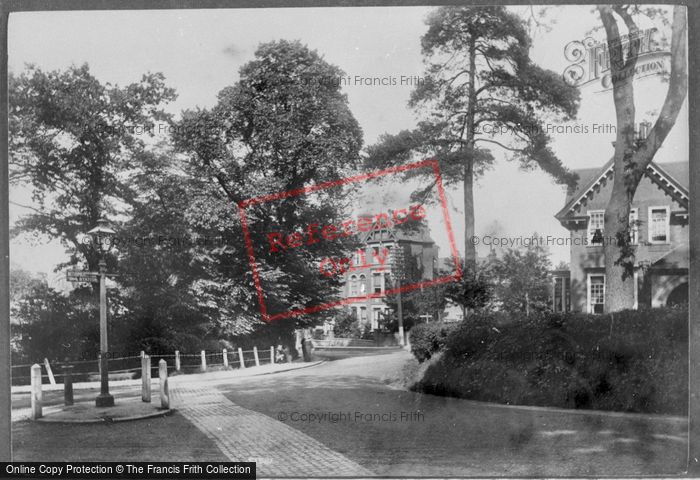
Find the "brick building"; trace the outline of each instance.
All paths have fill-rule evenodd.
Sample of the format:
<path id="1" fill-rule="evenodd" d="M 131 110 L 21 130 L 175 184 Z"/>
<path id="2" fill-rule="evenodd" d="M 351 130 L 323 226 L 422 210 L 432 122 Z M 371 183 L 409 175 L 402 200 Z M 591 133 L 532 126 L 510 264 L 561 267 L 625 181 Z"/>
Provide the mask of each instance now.
<path id="1" fill-rule="evenodd" d="M 689 234 L 688 229 L 689 173 L 688 162 L 649 164 L 633 199 L 630 217 L 632 227 L 631 240 L 635 246 L 634 297 L 630 303 L 636 308 L 643 306 L 657 307 L 688 302 Z M 579 178 L 578 187 L 567 195 L 565 206 L 555 216 L 570 233 L 570 269 L 553 271 L 552 304 L 554 311 L 575 311 L 598 313 L 604 312 L 605 272 L 602 240 L 607 237 L 603 229 L 603 215 L 611 194 L 613 174 L 612 159 L 601 168 L 578 170 Z"/>
<path id="2" fill-rule="evenodd" d="M 416 228 L 411 229 L 387 228 L 374 229 L 364 233 L 360 240 L 362 246 L 361 251 L 356 252 L 352 264 L 363 266 L 345 274 L 345 282 L 342 288 L 342 297 L 358 299 L 347 306 L 365 328 L 372 331 L 378 329 L 381 319 L 389 313 L 389 306 L 383 301 L 384 293 L 392 283 L 390 258 L 394 249 L 403 247 L 406 268 L 415 279 L 430 280 L 434 278 L 439 249 L 431 237 L 427 224 L 422 223 Z M 369 217 L 365 214 L 358 217 Z M 365 258 L 358 258 L 363 254 Z"/>

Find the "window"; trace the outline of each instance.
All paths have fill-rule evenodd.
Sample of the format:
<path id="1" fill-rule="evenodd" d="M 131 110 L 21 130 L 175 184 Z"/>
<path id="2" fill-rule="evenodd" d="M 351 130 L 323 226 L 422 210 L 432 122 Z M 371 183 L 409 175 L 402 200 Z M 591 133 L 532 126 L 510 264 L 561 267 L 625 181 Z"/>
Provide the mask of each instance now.
<path id="1" fill-rule="evenodd" d="M 367 289 L 366 288 L 366 276 L 363 274 L 359 276 L 359 290 L 360 294 L 365 294 Z"/>
<path id="2" fill-rule="evenodd" d="M 588 245 L 603 245 L 604 215 L 604 210 L 588 211 L 589 220 L 588 223 Z"/>
<path id="3" fill-rule="evenodd" d="M 363 253 L 359 250 L 354 253 L 353 265 L 355 266 L 359 266 L 363 264 L 362 254 Z"/>
<path id="4" fill-rule="evenodd" d="M 382 278 L 382 274 L 377 272 L 376 272 L 372 274 L 373 286 L 373 292 L 376 293 L 382 293 L 383 291 Z"/>
<path id="5" fill-rule="evenodd" d="M 594 275 L 589 275 L 588 280 L 589 287 L 588 288 L 588 295 L 589 313 L 599 314 L 604 313 L 605 282 L 605 276 L 601 274 Z"/>
<path id="6" fill-rule="evenodd" d="M 379 257 L 380 247 L 372 247 L 372 257 L 374 261 L 374 263 L 379 263 Z"/>
<path id="7" fill-rule="evenodd" d="M 353 274 L 350 278 L 349 293 L 350 297 L 359 295 L 358 294 L 358 289 L 357 276 Z"/>
<path id="8" fill-rule="evenodd" d="M 638 244 L 638 209 L 634 208 L 630 210 L 629 222 L 630 226 L 630 244 L 634 245 Z"/>
<path id="9" fill-rule="evenodd" d="M 558 312 L 566 312 L 570 310 L 569 303 L 570 297 L 569 286 L 570 282 L 568 277 L 554 277 L 553 307 L 553 311 Z"/>
<path id="10" fill-rule="evenodd" d="M 649 242 L 653 244 L 662 244 L 669 243 L 670 237 L 669 206 L 664 207 L 649 207 Z"/>
<path id="11" fill-rule="evenodd" d="M 360 307 L 360 320 L 362 323 L 366 323 L 367 319 L 367 308 L 365 307 Z"/>
<path id="12" fill-rule="evenodd" d="M 371 323 L 371 329 L 376 331 L 379 327 L 379 323 L 381 319 L 382 315 L 382 311 L 381 308 L 374 308 L 373 311 L 373 315 Z"/>

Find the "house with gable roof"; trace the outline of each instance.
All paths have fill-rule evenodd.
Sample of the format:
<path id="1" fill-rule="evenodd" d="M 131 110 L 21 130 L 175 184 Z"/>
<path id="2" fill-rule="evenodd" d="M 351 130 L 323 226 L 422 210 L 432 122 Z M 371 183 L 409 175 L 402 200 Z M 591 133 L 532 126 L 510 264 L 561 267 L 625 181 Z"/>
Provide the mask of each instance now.
<path id="1" fill-rule="evenodd" d="M 632 227 L 631 240 L 635 246 L 634 297 L 631 302 L 636 307 L 656 307 L 688 303 L 689 237 L 688 223 L 689 185 L 689 162 L 681 162 L 657 164 L 652 162 L 647 168 L 634 197 L 630 217 Z M 555 216 L 570 233 L 570 269 L 553 271 L 552 306 L 554 311 L 575 311 L 602 314 L 604 307 L 606 281 L 604 267 L 603 241 L 607 237 L 603 227 L 603 214 L 611 195 L 613 175 L 613 163 L 611 159 L 601 168 L 576 170 L 579 176 L 578 186 L 567 194 L 565 205 Z"/>

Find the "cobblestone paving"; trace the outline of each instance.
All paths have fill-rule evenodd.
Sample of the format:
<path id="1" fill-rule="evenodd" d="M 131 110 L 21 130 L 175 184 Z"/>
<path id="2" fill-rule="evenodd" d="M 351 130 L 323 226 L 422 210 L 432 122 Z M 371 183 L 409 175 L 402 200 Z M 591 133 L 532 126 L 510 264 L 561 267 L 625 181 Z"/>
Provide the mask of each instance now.
<path id="1" fill-rule="evenodd" d="M 236 405 L 214 388 L 201 385 L 192 386 L 182 385 L 171 385 L 171 406 L 173 407 L 216 443 L 220 450 L 232 461 L 257 461 L 257 476 L 325 476 L 349 476 L 358 477 L 375 476 L 372 472 L 359 465 L 307 435 L 281 422 L 275 420 L 265 415 Z"/>

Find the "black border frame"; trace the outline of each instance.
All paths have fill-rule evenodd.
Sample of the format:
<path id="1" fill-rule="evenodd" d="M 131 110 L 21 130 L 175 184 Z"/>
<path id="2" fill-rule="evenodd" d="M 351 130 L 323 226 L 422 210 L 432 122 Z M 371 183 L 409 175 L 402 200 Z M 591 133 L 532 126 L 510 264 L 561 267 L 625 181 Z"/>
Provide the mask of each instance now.
<path id="1" fill-rule="evenodd" d="M 0 116 L 0 461 L 12 461 L 11 424 L 11 369 L 9 303 L 9 254 L 8 99 L 8 25 L 11 12 L 90 10 L 143 10 L 184 9 L 316 7 L 425 6 L 456 5 L 487 5 L 500 3 L 514 5 L 596 5 L 590 0 L 538 0 L 529 2 L 524 0 L 489 1 L 485 0 L 237 0 L 6 0 L 0 0 L 0 109 L 4 114 Z M 700 209 L 696 209 L 700 184 L 700 68 L 700 4 L 693 0 L 650 0 L 643 2 L 651 4 L 685 5 L 688 9 L 688 89 L 690 192 L 689 227 L 690 260 L 689 279 L 689 429 L 687 476 L 700 476 L 700 258 Z M 619 0 L 610 0 L 604 3 L 620 4 L 629 3 Z"/>

